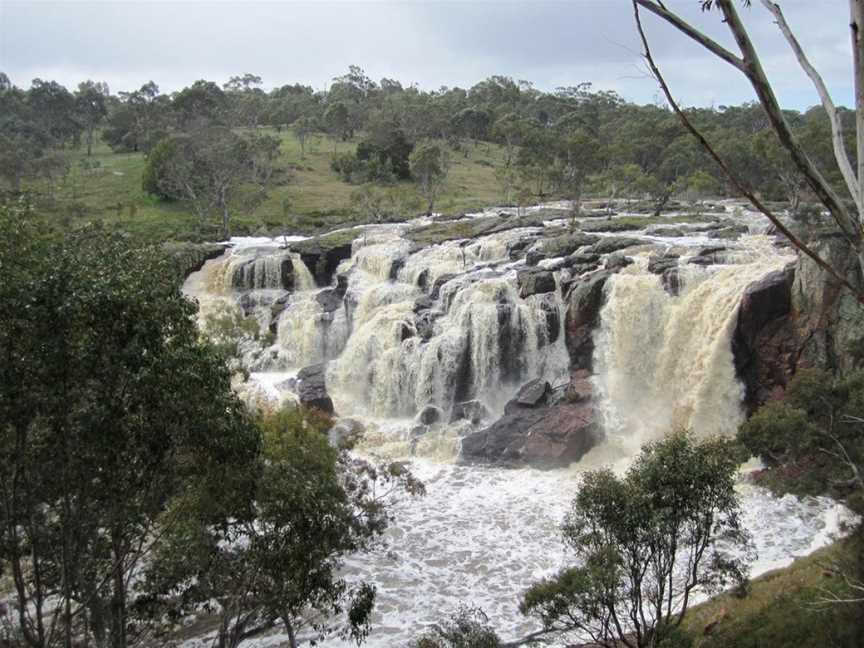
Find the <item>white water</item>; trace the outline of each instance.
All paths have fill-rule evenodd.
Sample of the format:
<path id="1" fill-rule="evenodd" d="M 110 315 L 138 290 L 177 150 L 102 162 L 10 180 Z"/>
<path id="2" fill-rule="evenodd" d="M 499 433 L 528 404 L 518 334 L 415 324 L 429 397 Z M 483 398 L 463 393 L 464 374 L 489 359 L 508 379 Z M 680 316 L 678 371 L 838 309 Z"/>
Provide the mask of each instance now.
<path id="1" fill-rule="evenodd" d="M 457 398 L 476 397 L 497 413 L 520 384 L 539 375 L 558 383 L 566 374 L 568 360 L 561 327 L 553 343 L 546 323 L 550 308 L 564 314 L 559 292 L 520 299 L 506 245 L 529 232 L 523 229 L 485 237 L 464 245 L 453 241 L 411 253 L 391 281 L 394 260 L 410 253 L 400 234 L 404 226 L 383 226 L 355 243 L 353 258 L 339 268 L 350 273 L 344 305 L 326 313 L 307 284 L 289 295 L 288 308 L 279 316 L 274 346 L 247 354 L 251 368 L 262 368 L 245 388 L 252 399 L 286 398 L 284 384 L 301 366 L 329 359 L 328 387 L 340 415 L 359 417 L 368 427 L 360 451 L 409 459 L 414 473 L 426 483 L 428 495 L 399 504 L 386 549 L 349 560 L 348 578 L 371 580 L 379 588 L 373 633 L 367 644 L 373 648 L 399 646 L 464 603 L 481 606 L 504 638 L 514 638 L 536 628 L 517 613 L 519 595 L 528 585 L 568 564 L 558 528 L 584 470 L 610 464 L 622 471 L 642 443 L 677 425 L 705 432 L 730 434 L 740 420 L 741 388 L 734 376 L 729 339 L 738 301 L 747 284 L 786 263 L 762 238 L 749 239 L 723 258 L 734 265 L 683 269 L 684 287 L 678 298 L 667 295 L 657 277 L 646 273 L 644 257 L 607 283 L 607 301 L 595 339 L 595 377 L 610 443 L 593 451 L 578 465 L 554 471 L 457 466 L 452 461 L 466 424 L 436 426 L 416 443 L 410 438 L 414 414 L 430 403 L 447 412 Z M 847 512 L 827 499 L 774 498 L 758 487 L 740 486 L 745 523 L 755 536 L 759 558 L 753 566 L 754 575 L 783 565 L 829 541 Z M 203 303 L 231 303 L 251 291 L 236 292 L 224 281 L 227 269 L 254 246 L 274 248 L 258 242 L 243 245 L 190 278 L 185 288 Z M 420 336 L 412 308 L 424 291 L 418 284 L 423 275 L 427 293 L 438 277 L 457 274 L 441 286 L 428 341 Z M 692 240 L 644 238 L 662 248 L 683 251 L 708 243 L 695 235 Z M 243 643 L 248 647 L 278 646 L 286 638 L 278 634 Z M 263 328 L 274 296 L 268 293 L 257 300 Z M 333 639 L 326 646 L 343 646 Z"/>

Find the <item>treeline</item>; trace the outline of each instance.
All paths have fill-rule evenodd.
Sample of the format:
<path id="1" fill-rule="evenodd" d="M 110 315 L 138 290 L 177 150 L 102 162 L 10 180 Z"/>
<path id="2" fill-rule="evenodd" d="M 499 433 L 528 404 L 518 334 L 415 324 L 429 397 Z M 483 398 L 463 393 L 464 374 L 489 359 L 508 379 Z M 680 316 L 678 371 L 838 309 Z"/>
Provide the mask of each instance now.
<path id="1" fill-rule="evenodd" d="M 229 137 L 226 133 L 253 133 L 263 126 L 296 134 L 304 156 L 307 138 L 321 132 L 338 141 L 357 140 L 357 153 L 334 155 L 333 168 L 347 182 L 389 184 L 412 176 L 408 158 L 418 142 L 433 141 L 457 155 L 485 142 L 503 146 L 504 157 L 495 170 L 504 204 L 554 196 L 578 201 L 586 193 L 612 198 L 629 197 L 650 198 L 659 209 L 673 194 L 690 198 L 731 193 L 725 177 L 667 109 L 653 105 L 637 105 L 612 92 L 594 90 L 589 82 L 544 92 L 527 82 L 495 75 L 467 89 L 443 87 L 431 92 L 390 79 L 373 82 L 360 67 L 351 66 L 347 74 L 335 78 L 326 92 L 296 83 L 265 91 L 260 77 L 250 74 L 234 77 L 222 86 L 203 79 L 169 96 L 151 81 L 135 91 L 111 94 L 106 84 L 86 81 L 72 91 L 53 81 L 34 80 L 28 90 L 16 87 L 0 73 L 0 177 L 15 190 L 30 178 L 51 178 L 64 170 L 64 151 L 85 145 L 89 154 L 97 131 L 113 151 L 150 153 L 168 137 L 210 129 L 210 140 Z M 690 110 L 692 119 L 730 162 L 743 184 L 768 199 L 781 200 L 797 209 L 806 194 L 804 182 L 777 141 L 761 108 L 755 104 Z M 832 151 L 829 122 L 821 107 L 803 112 L 787 111 L 786 117 L 824 175 L 842 187 Z M 273 153 L 273 143 L 258 143 L 264 152 L 241 154 L 246 170 Z M 853 112 L 841 109 L 841 118 L 852 126 Z M 151 184 L 150 190 L 171 197 L 172 191 Z M 178 197 L 189 198 L 189 190 L 172 192 Z M 234 140 L 224 146 L 243 148 Z"/>

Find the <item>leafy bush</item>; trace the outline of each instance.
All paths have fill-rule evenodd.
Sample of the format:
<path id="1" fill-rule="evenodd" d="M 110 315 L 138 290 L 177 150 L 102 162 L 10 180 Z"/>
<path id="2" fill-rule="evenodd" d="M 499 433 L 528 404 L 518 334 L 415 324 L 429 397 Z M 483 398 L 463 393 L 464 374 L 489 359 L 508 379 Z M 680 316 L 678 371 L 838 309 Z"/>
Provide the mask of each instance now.
<path id="1" fill-rule="evenodd" d="M 419 638 L 411 644 L 411 648 L 499 648 L 501 642 L 494 630 L 488 625 L 488 618 L 481 609 L 462 606 L 449 620 L 440 624 L 436 624 Z"/>

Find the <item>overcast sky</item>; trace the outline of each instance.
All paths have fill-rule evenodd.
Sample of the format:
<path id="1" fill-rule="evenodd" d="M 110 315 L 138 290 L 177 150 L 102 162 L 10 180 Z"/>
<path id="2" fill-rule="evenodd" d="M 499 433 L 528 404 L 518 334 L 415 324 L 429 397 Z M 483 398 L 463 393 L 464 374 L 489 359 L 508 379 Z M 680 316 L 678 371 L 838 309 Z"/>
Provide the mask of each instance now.
<path id="1" fill-rule="evenodd" d="M 16 85 L 27 87 L 33 78 L 55 79 L 70 87 L 87 78 L 108 81 L 112 91 L 133 89 L 152 79 L 167 93 L 201 78 L 223 82 L 233 75 L 251 72 L 263 77 L 266 88 L 299 81 L 321 90 L 351 64 L 360 65 L 375 81 L 385 76 L 433 90 L 443 85 L 468 87 L 494 73 L 531 81 L 542 90 L 589 81 L 598 88 L 615 90 L 628 99 L 642 103 L 658 101 L 657 85 L 644 73 L 629 0 L 497 1 L 302 2 L 109 0 L 103 1 L 66 0 L 61 2 L 0 0 L 0 67 Z M 751 100 L 754 95 L 738 74 L 647 14 L 644 19 L 657 57 L 677 97 L 689 105 L 722 105 Z M 851 71 L 847 0 L 779 0 L 790 23 L 839 103 L 851 105 Z M 766 12 L 756 0 L 751 9 L 742 11 L 784 106 L 802 109 L 819 101 Z M 717 13 L 701 14 L 698 0 L 666 0 L 672 7 L 733 48 Z"/>

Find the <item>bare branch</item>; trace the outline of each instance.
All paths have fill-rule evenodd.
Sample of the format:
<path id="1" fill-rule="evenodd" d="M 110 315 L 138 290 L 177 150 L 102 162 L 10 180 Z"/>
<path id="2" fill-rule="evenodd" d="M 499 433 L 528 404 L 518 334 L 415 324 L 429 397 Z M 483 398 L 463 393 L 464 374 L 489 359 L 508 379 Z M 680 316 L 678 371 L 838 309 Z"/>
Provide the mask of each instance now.
<path id="1" fill-rule="evenodd" d="M 639 7 L 645 0 L 632 0 L 637 28 L 643 44 L 644 56 L 670 105 L 685 127 L 695 138 L 722 170 L 736 190 L 750 201 L 792 244 L 796 248 L 808 256 L 821 268 L 853 293 L 860 303 L 864 305 L 864 295 L 806 244 L 795 236 L 775 214 L 771 211 L 750 191 L 742 184 L 709 142 L 695 127 L 675 100 L 651 53 L 650 47 L 641 22 Z"/>
<path id="2" fill-rule="evenodd" d="M 652 0 L 635 0 L 639 5 L 658 16 L 677 29 L 743 73 L 745 72 L 744 61 L 712 39 L 689 24 L 664 6 L 662 2 L 656 2 Z"/>
<path id="3" fill-rule="evenodd" d="M 745 65 L 744 74 L 750 81 L 782 145 L 787 149 L 796 165 L 805 177 L 809 186 L 829 211 L 840 229 L 857 250 L 860 246 L 862 232 L 860 221 L 851 215 L 834 190 L 821 174 L 794 136 L 764 71 L 754 46 L 739 16 L 732 0 L 715 0 L 723 15 L 726 23 L 741 50 Z"/>
<path id="4" fill-rule="evenodd" d="M 852 168 L 844 142 L 843 133 L 843 128 L 839 113 L 821 76 L 810 62 L 788 24 L 779 5 L 771 0 L 761 0 L 762 4 L 774 17 L 781 32 L 793 51 L 800 65 L 813 83 L 820 97 L 821 102 L 828 115 L 831 126 L 834 155 L 848 189 L 856 204 L 859 214 L 864 214 L 864 205 L 861 198 L 859 187 L 859 180 Z"/>

